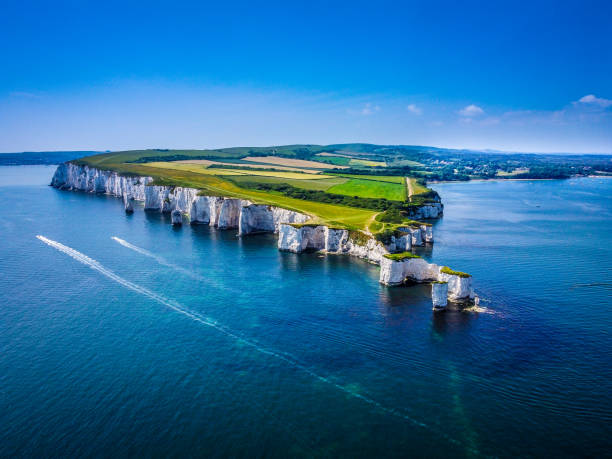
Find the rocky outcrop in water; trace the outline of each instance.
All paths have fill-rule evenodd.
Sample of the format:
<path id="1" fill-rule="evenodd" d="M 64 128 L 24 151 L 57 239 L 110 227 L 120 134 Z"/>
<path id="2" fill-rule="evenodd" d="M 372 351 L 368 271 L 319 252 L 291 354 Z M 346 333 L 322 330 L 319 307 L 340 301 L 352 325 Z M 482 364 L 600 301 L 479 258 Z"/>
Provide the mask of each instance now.
<path id="1" fill-rule="evenodd" d="M 434 310 L 445 309 L 448 303 L 448 284 L 444 282 L 432 282 L 432 302 Z"/>
<path id="2" fill-rule="evenodd" d="M 381 268 L 379 281 L 383 284 L 388 285 L 399 285 L 408 281 L 419 282 L 432 282 L 437 281 L 446 283 L 448 290 L 448 299 L 457 303 L 468 303 L 474 301 L 475 295 L 472 285 L 472 277 L 464 274 L 448 274 L 444 272 L 445 268 L 433 263 L 429 263 L 425 260 L 421 258 L 407 258 L 403 260 L 395 260 L 383 257 L 380 264 Z"/>
<path id="3" fill-rule="evenodd" d="M 178 210 L 174 209 L 171 213 L 171 222 L 173 226 L 181 226 L 182 224 L 183 216 L 182 218 L 182 213 Z"/>
<path id="4" fill-rule="evenodd" d="M 133 199 L 127 196 L 127 194 L 123 194 L 123 199 L 125 212 L 128 213 L 133 213 L 134 211 L 134 204 L 133 206 L 134 201 Z"/>

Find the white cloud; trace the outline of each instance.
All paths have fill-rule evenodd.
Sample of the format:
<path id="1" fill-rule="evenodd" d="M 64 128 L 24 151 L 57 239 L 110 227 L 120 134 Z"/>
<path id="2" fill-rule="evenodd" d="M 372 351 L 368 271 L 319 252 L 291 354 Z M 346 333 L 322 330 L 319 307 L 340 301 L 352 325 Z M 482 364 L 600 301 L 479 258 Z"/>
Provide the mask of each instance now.
<path id="1" fill-rule="evenodd" d="M 424 111 L 415 104 L 409 104 L 406 108 L 407 110 L 416 115 L 421 115 L 423 112 Z"/>
<path id="2" fill-rule="evenodd" d="M 365 116 L 370 115 L 376 112 L 380 111 L 380 106 L 376 105 L 372 105 L 371 103 L 366 103 L 364 107 L 362 108 L 360 113 Z"/>
<path id="3" fill-rule="evenodd" d="M 578 103 L 601 106 L 599 107 L 606 108 L 612 105 L 612 100 L 603 98 L 599 98 L 592 94 L 583 96 L 574 104 Z"/>
<path id="4" fill-rule="evenodd" d="M 459 114 L 464 117 L 474 117 L 479 116 L 484 114 L 484 110 L 481 108 L 473 104 L 470 104 L 459 111 Z"/>

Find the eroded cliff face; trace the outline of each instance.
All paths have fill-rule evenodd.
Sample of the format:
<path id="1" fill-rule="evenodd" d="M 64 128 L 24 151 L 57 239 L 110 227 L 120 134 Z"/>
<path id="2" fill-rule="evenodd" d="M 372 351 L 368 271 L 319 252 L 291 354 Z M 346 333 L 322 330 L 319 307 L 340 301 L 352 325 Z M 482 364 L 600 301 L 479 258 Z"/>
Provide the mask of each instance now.
<path id="1" fill-rule="evenodd" d="M 389 248 L 372 238 L 362 235 L 359 241 L 351 237 L 349 230 L 330 228 L 326 226 L 280 224 L 278 246 L 279 250 L 300 253 L 307 250 L 313 250 L 336 254 L 345 254 L 362 258 L 374 263 L 379 264 L 384 254 L 389 253 Z"/>
<path id="2" fill-rule="evenodd" d="M 424 205 L 413 210 L 410 215 L 412 219 L 421 220 L 432 219 L 436 219 L 442 216 L 443 212 L 443 204 L 440 202 L 433 202 Z"/>
<path id="3" fill-rule="evenodd" d="M 402 235 L 393 238 L 388 246 L 362 233 L 352 233 L 347 230 L 330 228 L 326 226 L 303 224 L 312 217 L 304 214 L 272 206 L 255 204 L 247 200 L 215 196 L 201 196 L 196 189 L 189 188 L 151 185 L 152 177 L 124 177 L 114 172 L 68 163 L 58 166 L 51 182 L 52 186 L 62 189 L 109 194 L 123 199 L 126 211 L 133 212 L 133 201 L 143 201 L 145 209 L 170 213 L 173 224 L 179 225 L 185 217 L 191 224 L 208 224 L 222 229 L 237 228 L 240 236 L 264 231 L 279 233 L 278 246 L 280 250 L 298 253 L 308 250 L 322 251 L 334 254 L 344 254 L 358 257 L 381 265 L 380 282 L 386 285 L 400 285 L 408 279 L 419 282 L 442 281 L 448 283 L 448 298 L 453 301 L 464 301 L 474 298 L 471 279 L 440 273 L 440 267 L 419 258 L 408 259 L 400 262 L 387 259 L 383 256 L 391 252 L 408 251 L 414 246 L 434 241 L 431 225 L 415 227 L 400 228 Z M 426 206 L 418 218 L 436 218 L 442 213 L 442 203 L 434 203 L 430 206 Z"/>
<path id="4" fill-rule="evenodd" d="M 79 166 L 68 163 L 65 163 L 58 166 L 52 179 L 51 185 L 60 189 L 75 190 L 108 194 L 119 197 L 126 196 L 131 199 L 141 201 L 145 201 L 145 192 L 146 186 L 153 180 L 149 177 L 129 177 L 121 176 L 114 172 L 104 171 L 86 166 Z"/>

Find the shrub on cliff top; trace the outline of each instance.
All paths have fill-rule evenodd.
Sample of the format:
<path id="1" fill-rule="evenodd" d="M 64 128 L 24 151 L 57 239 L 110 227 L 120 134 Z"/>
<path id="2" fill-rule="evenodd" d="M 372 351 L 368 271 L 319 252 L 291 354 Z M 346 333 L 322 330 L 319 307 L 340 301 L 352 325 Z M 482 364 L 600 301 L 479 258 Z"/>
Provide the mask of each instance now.
<path id="1" fill-rule="evenodd" d="M 320 225 L 316 223 L 286 223 L 286 224 L 295 228 L 298 229 L 306 227 L 315 228 L 322 225 Z"/>
<path id="2" fill-rule="evenodd" d="M 350 231 L 349 232 L 349 239 L 353 241 L 355 244 L 365 246 L 368 242 L 370 238 L 370 236 L 363 232 L 358 230 L 352 230 Z"/>
<path id="3" fill-rule="evenodd" d="M 384 254 L 384 257 L 391 260 L 396 261 L 402 261 L 407 259 L 418 258 L 422 258 L 418 255 L 414 254 L 410 252 L 401 252 L 403 253 L 389 254 Z"/>
<path id="4" fill-rule="evenodd" d="M 455 275 L 463 278 L 467 278 L 472 277 L 471 275 L 463 272 L 455 271 L 451 269 L 447 266 L 445 266 L 439 271 L 441 272 L 450 275 Z"/>

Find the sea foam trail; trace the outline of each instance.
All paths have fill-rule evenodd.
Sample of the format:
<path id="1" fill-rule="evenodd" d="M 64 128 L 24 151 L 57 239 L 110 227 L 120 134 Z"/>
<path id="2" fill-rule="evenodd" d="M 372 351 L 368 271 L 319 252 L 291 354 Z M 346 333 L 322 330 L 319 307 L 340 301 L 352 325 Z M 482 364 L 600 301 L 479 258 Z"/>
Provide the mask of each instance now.
<path id="1" fill-rule="evenodd" d="M 316 372 L 304 364 L 295 359 L 274 350 L 266 348 L 249 339 L 244 338 L 211 318 L 192 311 L 176 302 L 167 298 L 148 289 L 123 278 L 88 256 L 72 248 L 41 235 L 36 235 L 39 240 L 98 272 L 106 277 L 131 290 L 147 297 L 196 322 L 213 328 L 231 338 L 258 351 L 263 354 L 274 357 L 294 367 L 303 371 L 318 380 L 325 383 L 354 398 L 361 400 L 385 413 L 393 415 L 409 422 L 414 425 L 430 431 L 452 443 L 466 448 L 473 453 L 479 454 L 478 451 L 449 436 L 441 430 L 437 429 L 417 420 L 394 408 L 390 408 L 371 398 L 332 381 Z"/>
<path id="2" fill-rule="evenodd" d="M 182 267 L 172 263 L 168 261 L 164 258 L 149 251 L 140 247 L 134 245 L 122 239 L 112 235 L 111 239 L 117 242 L 121 245 L 136 252 L 140 254 L 154 259 L 161 265 L 168 267 L 179 272 L 184 275 L 200 281 L 207 281 L 203 277 L 196 274 Z"/>

